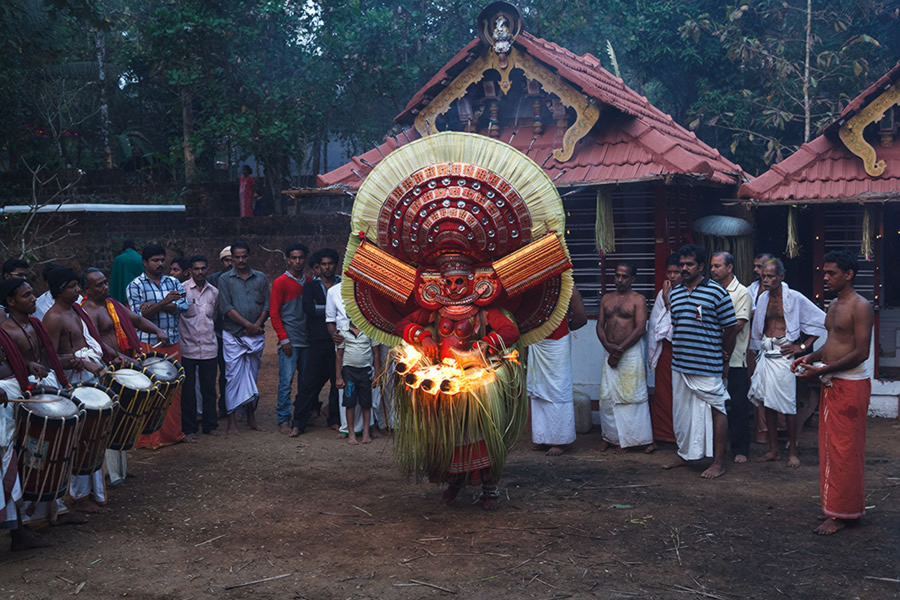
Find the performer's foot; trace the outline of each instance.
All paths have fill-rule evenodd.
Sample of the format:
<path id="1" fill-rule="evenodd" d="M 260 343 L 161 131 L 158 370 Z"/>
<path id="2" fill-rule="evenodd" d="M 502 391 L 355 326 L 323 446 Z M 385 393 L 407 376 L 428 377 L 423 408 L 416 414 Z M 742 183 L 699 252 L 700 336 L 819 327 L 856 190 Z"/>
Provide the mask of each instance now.
<path id="1" fill-rule="evenodd" d="M 290 425 L 287 423 L 282 423 L 279 427 L 280 432 L 283 434 L 288 435 L 290 434 L 292 429 Z"/>
<path id="2" fill-rule="evenodd" d="M 87 523 L 87 518 L 83 516 L 68 512 L 60 515 L 54 520 L 49 522 L 51 526 L 78 525 Z"/>
<path id="3" fill-rule="evenodd" d="M 289 437 L 294 438 L 298 437 L 303 433 L 300 429 L 299 427 L 292 427 L 290 432 Z"/>
<path id="4" fill-rule="evenodd" d="M 688 462 L 679 456 L 674 462 L 667 464 L 662 466 L 663 469 L 668 470 L 686 466 Z"/>
<path id="5" fill-rule="evenodd" d="M 554 445 L 555 446 L 550 446 L 550 448 L 546 451 L 546 455 L 553 457 L 560 456 L 565 453 L 566 449 L 562 446 L 558 446 Z"/>
<path id="6" fill-rule="evenodd" d="M 714 461 L 711 466 L 701 473 L 701 478 L 708 479 L 714 479 L 722 476 L 725 472 L 724 465 L 720 462 Z"/>
<path id="7" fill-rule="evenodd" d="M 747 456 L 743 454 L 736 454 L 734 458 L 733 462 L 737 464 L 742 464 L 747 462 Z"/>
<path id="8" fill-rule="evenodd" d="M 799 459 L 796 455 L 790 455 L 788 460 L 787 462 L 787 466 L 791 468 L 797 468 L 801 466 Z"/>
<path id="9" fill-rule="evenodd" d="M 76 500 L 71 507 L 76 511 L 89 514 L 100 514 L 108 512 L 109 509 L 97 503 L 91 498 L 89 496 Z"/>
<path id="10" fill-rule="evenodd" d="M 655 443 L 651 443 L 645 448 L 644 453 L 646 454 L 650 454 L 654 452 L 657 448 L 656 444 Z"/>
<path id="11" fill-rule="evenodd" d="M 771 450 L 764 455 L 757 457 L 756 462 L 765 462 L 780 461 L 780 453 L 776 450 Z"/>
<path id="12" fill-rule="evenodd" d="M 486 495 L 482 502 L 483 509 L 489 511 L 494 511 L 500 508 L 499 498 L 491 497 Z"/>
<path id="13" fill-rule="evenodd" d="M 11 531 L 11 536 L 10 551 L 15 552 L 23 551 L 33 549 L 51 547 L 54 543 L 39 536 L 29 531 L 27 527 L 20 526 L 16 529 Z"/>
<path id="14" fill-rule="evenodd" d="M 364 433 L 362 437 L 362 444 L 368 444 L 372 443 L 372 439 L 370 435 Z"/>
<path id="15" fill-rule="evenodd" d="M 347 443 L 350 445 L 359 445 L 359 442 L 355 434 L 348 434 L 347 439 Z"/>
<path id="16" fill-rule="evenodd" d="M 604 452 L 609 448 L 611 444 L 607 441 L 603 440 L 600 445 L 599 450 L 600 452 Z"/>
<path id="17" fill-rule="evenodd" d="M 831 518 L 825 518 L 821 524 L 813 530 L 814 532 L 823 536 L 834 534 L 846 527 L 846 523 L 844 520 Z"/>
<path id="18" fill-rule="evenodd" d="M 447 505 L 451 505 L 458 495 L 462 487 L 454 484 L 450 484 L 443 492 L 441 498 L 443 502 Z"/>
<path id="19" fill-rule="evenodd" d="M 197 443 L 197 439 L 196 434 L 191 433 L 186 435 L 185 435 L 183 439 L 182 438 L 182 443 Z"/>

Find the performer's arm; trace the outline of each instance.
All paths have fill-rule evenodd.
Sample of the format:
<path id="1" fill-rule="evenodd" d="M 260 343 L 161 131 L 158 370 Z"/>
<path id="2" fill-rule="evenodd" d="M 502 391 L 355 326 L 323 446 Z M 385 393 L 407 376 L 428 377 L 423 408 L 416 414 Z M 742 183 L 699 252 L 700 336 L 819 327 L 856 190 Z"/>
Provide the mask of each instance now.
<path id="1" fill-rule="evenodd" d="M 587 322 L 587 318 L 585 306 L 581 295 L 577 288 L 573 286 L 572 295 L 569 306 L 568 321 L 568 327 L 570 331 L 574 331 L 584 326 Z"/>
<path id="2" fill-rule="evenodd" d="M 400 320 L 397 325 L 397 330 L 405 341 L 410 344 L 416 345 L 420 345 L 424 354 L 430 359 L 435 360 L 439 357 L 439 348 L 437 343 L 433 338 L 432 332 L 425 328 L 430 323 L 434 312 L 423 309 L 418 309 Z"/>
<path id="3" fill-rule="evenodd" d="M 502 313 L 499 309 L 491 308 L 486 311 L 487 321 L 492 331 L 486 335 L 483 341 L 500 350 L 502 346 L 499 342 L 502 341 L 502 345 L 507 347 L 511 346 L 517 342 L 520 336 L 520 332 L 512 320 Z"/>

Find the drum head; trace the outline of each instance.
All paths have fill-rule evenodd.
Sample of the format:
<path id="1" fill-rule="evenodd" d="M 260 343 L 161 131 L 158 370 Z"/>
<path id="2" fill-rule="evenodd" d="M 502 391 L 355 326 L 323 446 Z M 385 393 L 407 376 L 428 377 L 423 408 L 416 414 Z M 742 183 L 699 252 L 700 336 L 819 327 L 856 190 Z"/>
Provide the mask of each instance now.
<path id="1" fill-rule="evenodd" d="M 26 402 L 24 405 L 29 411 L 36 415 L 44 417 L 65 418 L 76 415 L 79 411 L 78 406 L 73 402 L 67 398 L 53 394 L 39 394 L 31 397 L 31 399 L 39 402 Z"/>
<path id="2" fill-rule="evenodd" d="M 85 408 L 95 410 L 100 410 L 108 408 L 113 405 L 112 399 L 104 391 L 94 387 L 86 386 L 76 387 L 70 394 L 75 398 L 81 402 Z"/>
<path id="3" fill-rule="evenodd" d="M 111 373 L 112 377 L 123 386 L 127 388 L 140 390 L 154 388 L 152 380 L 144 374 L 133 369 L 120 369 Z"/>
<path id="4" fill-rule="evenodd" d="M 166 382 L 175 381 L 178 377 L 179 372 L 175 365 L 165 359 L 157 357 L 151 357 L 146 359 L 142 362 L 142 366 L 154 375 L 160 381 Z"/>

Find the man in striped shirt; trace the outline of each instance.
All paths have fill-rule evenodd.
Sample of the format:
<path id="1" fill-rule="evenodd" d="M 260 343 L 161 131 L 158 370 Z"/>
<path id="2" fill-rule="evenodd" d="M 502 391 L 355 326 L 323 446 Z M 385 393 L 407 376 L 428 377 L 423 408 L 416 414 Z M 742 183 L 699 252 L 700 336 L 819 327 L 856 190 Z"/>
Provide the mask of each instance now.
<path id="1" fill-rule="evenodd" d="M 705 249 L 695 245 L 685 245 L 679 251 L 679 262 L 682 272 L 682 284 L 672 290 L 670 300 L 673 329 L 673 419 L 679 459 L 663 468 L 673 468 L 686 465 L 690 461 L 712 456 L 714 463 L 700 475 L 706 479 L 716 478 L 725 473 L 724 462 L 725 446 L 728 428 L 725 403 L 730 399 L 723 381 L 727 377 L 728 363 L 735 344 L 736 332 L 736 317 L 730 296 L 723 287 L 702 274 L 706 259 Z"/>

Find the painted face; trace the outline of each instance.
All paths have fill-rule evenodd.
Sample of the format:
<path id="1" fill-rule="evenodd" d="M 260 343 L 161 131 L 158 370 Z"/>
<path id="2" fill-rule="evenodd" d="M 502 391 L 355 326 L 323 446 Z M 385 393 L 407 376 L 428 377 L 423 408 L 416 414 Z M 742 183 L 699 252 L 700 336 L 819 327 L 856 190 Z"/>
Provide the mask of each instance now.
<path id="1" fill-rule="evenodd" d="M 666 269 L 666 278 L 670 283 L 672 287 L 679 285 L 682 281 L 682 275 L 680 267 L 677 265 L 669 265 Z"/>
<path id="2" fill-rule="evenodd" d="M 761 286 L 766 290 L 772 290 L 780 287 L 784 279 L 784 274 L 779 275 L 777 272 L 777 267 L 773 264 L 767 264 L 762 267 L 761 280 Z"/>
<path id="3" fill-rule="evenodd" d="M 618 292 L 623 293 L 630 290 L 634 281 L 634 276 L 631 272 L 631 268 L 624 265 L 617 265 L 614 277 L 615 286 Z"/>
<path id="4" fill-rule="evenodd" d="M 103 273 L 95 272 L 90 272 L 87 276 L 87 286 L 85 290 L 86 295 L 93 300 L 98 301 L 105 301 L 109 294 L 109 283 L 107 278 Z"/>
<path id="5" fill-rule="evenodd" d="M 460 273 L 458 268 L 453 270 L 456 272 L 443 274 L 441 284 L 443 295 L 453 300 L 459 300 L 468 294 L 471 281 L 469 278 L 472 272 L 466 273 Z"/>

